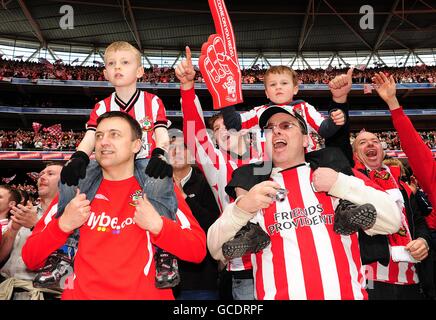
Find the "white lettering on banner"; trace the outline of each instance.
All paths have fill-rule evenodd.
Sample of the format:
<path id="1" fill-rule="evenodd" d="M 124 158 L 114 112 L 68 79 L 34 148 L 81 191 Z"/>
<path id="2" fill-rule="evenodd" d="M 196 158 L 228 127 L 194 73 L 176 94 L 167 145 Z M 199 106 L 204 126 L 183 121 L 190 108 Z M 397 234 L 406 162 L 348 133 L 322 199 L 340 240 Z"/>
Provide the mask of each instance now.
<path id="1" fill-rule="evenodd" d="M 227 45 L 229 49 L 229 54 L 233 59 L 234 55 L 234 51 L 230 35 L 230 33 L 227 22 L 222 3 L 222 1 L 218 0 L 217 3 L 219 11 L 220 18 L 223 26 L 225 38 Z"/>

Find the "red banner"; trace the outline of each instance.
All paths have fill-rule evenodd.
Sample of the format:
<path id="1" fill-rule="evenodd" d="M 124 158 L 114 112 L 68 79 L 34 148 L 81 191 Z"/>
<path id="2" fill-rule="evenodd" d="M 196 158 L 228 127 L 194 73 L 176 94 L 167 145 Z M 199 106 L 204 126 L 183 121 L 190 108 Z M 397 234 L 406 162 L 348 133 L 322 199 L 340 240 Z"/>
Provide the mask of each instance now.
<path id="1" fill-rule="evenodd" d="M 201 54 L 199 60 L 199 64 L 202 75 L 209 91 L 213 98 L 213 108 L 216 110 L 243 102 L 241 80 L 241 73 L 237 53 L 232 25 L 224 2 L 223 0 L 208 0 L 211 12 L 213 17 L 216 33 L 209 36 L 208 41 L 203 44 L 201 50 Z"/>
<path id="2" fill-rule="evenodd" d="M 21 159 L 41 159 L 41 153 L 39 152 L 34 152 L 30 153 L 20 154 L 19 157 Z"/>
<path id="3" fill-rule="evenodd" d="M 46 154 L 42 155 L 42 159 L 44 160 L 55 159 L 61 159 L 63 158 L 63 154 L 61 153 L 49 153 L 51 154 Z"/>
<path id="4" fill-rule="evenodd" d="M 0 159 L 5 159 L 18 158 L 18 153 L 16 152 L 7 152 L 9 153 L 4 153 L 0 154 Z"/>

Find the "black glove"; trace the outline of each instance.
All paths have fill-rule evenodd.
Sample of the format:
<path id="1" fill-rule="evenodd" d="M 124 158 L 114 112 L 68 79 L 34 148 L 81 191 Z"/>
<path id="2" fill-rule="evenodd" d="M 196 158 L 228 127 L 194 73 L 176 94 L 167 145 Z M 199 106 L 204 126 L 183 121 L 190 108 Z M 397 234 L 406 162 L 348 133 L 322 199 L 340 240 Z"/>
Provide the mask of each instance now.
<path id="1" fill-rule="evenodd" d="M 62 169 L 61 174 L 61 182 L 70 186 L 74 185 L 78 186 L 79 179 L 83 179 L 86 175 L 86 169 L 90 161 L 88 156 L 85 152 L 81 151 L 76 151 Z"/>
<path id="2" fill-rule="evenodd" d="M 164 155 L 165 151 L 160 148 L 155 148 L 152 152 L 151 157 L 147 166 L 145 172 L 148 176 L 155 178 L 159 178 L 172 177 L 173 175 L 173 169 L 171 165 L 167 161 Z"/>

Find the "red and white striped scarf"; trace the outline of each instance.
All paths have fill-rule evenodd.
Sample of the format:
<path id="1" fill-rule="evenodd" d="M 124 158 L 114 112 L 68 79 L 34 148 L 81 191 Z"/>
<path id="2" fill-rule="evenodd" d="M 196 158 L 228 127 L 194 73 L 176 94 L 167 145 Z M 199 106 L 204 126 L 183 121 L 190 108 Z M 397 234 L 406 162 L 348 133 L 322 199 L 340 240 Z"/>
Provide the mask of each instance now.
<path id="1" fill-rule="evenodd" d="M 390 260 L 388 266 L 384 266 L 377 262 L 365 266 L 366 268 L 366 275 L 369 280 L 381 281 L 396 284 L 414 284 L 419 282 L 415 267 L 416 261 L 404 247 L 412 240 L 405 212 L 404 200 L 400 191 L 398 182 L 395 179 L 393 173 L 396 168 L 383 166 L 381 170 L 373 170 L 369 172 L 369 178 L 380 186 L 393 197 L 396 201 L 402 205 L 402 225 L 397 233 L 388 235 L 389 248 L 390 252 Z"/>

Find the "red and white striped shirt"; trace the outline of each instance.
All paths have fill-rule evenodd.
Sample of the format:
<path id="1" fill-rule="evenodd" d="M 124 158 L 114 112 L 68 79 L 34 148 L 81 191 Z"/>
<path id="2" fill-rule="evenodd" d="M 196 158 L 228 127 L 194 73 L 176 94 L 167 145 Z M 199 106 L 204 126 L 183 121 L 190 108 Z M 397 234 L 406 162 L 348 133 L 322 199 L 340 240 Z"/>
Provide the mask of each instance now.
<path id="1" fill-rule="evenodd" d="M 137 90 L 130 100 L 126 103 L 119 99 L 115 92 L 108 97 L 97 103 L 91 112 L 90 117 L 86 125 L 86 130 L 95 130 L 97 126 L 97 120 L 100 115 L 110 111 L 123 111 L 127 113 L 139 122 L 143 130 L 142 143 L 142 149 L 136 158 L 147 158 L 151 155 L 151 151 L 155 148 L 155 142 L 153 138 L 153 130 L 158 127 L 161 126 L 168 128 L 170 126 L 170 122 L 166 117 L 166 112 L 162 100 L 156 95 L 143 91 Z"/>
<path id="2" fill-rule="evenodd" d="M 321 123 L 325 120 L 324 116 L 319 113 L 313 106 L 306 102 L 302 101 L 298 103 L 293 106 L 293 110 L 300 114 L 306 122 L 308 127 L 309 141 L 309 145 L 307 148 L 307 152 L 316 150 L 316 142 L 314 138 L 309 134 L 314 133 L 318 133 Z M 252 110 L 242 113 L 241 112 L 242 129 L 250 129 L 258 127 L 259 119 L 261 115 L 270 105 L 263 105 L 253 108 Z M 263 141 L 261 150 L 265 150 L 264 145 L 265 139 L 259 136 L 259 141 Z M 258 134 L 261 135 L 260 130 L 257 130 Z"/>
<path id="3" fill-rule="evenodd" d="M 198 97 L 196 97 L 194 88 L 187 90 L 181 90 L 183 119 L 183 130 L 188 148 L 195 157 L 198 166 L 205 176 L 213 192 L 221 211 L 232 201 L 225 191 L 225 187 L 231 179 L 233 171 L 242 165 L 259 161 L 260 157 L 254 158 L 251 157 L 259 154 L 252 147 L 249 151 L 251 156 L 245 159 L 233 157 L 228 153 L 216 148 L 212 140 L 208 135 L 201 106 Z M 251 263 L 250 256 L 246 255 L 241 258 L 237 258 L 230 261 L 228 265 L 229 270 L 234 271 L 248 270 L 252 268 Z"/>
<path id="4" fill-rule="evenodd" d="M 256 299 L 296 300 L 303 299 L 367 299 L 367 294 L 364 288 L 365 280 L 362 270 L 357 233 L 347 236 L 337 235 L 333 230 L 334 215 L 333 198 L 322 192 L 314 192 L 311 186 L 313 172 L 307 163 L 271 175 L 271 179 L 290 191 L 285 201 L 273 203 L 270 207 L 259 212 L 251 221 L 256 222 L 270 235 L 271 243 L 268 247 L 252 256 L 253 268 L 255 277 Z"/>

